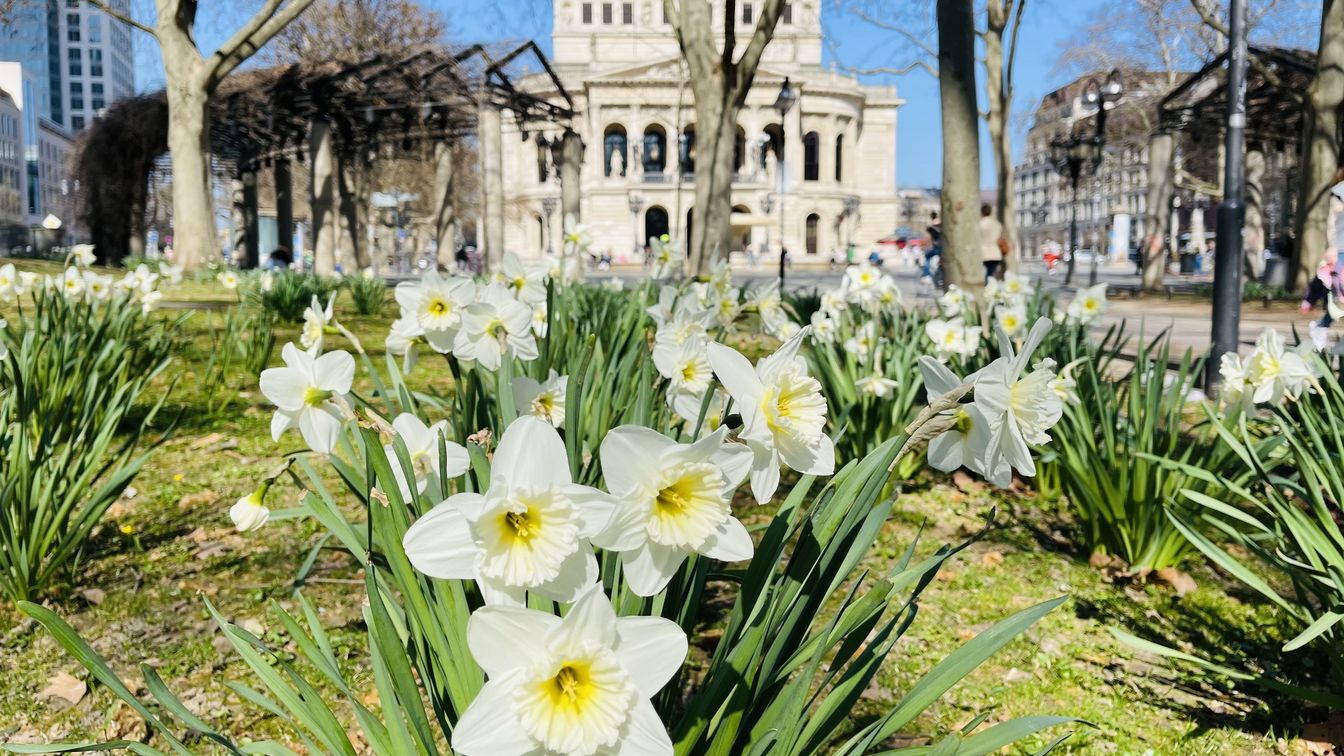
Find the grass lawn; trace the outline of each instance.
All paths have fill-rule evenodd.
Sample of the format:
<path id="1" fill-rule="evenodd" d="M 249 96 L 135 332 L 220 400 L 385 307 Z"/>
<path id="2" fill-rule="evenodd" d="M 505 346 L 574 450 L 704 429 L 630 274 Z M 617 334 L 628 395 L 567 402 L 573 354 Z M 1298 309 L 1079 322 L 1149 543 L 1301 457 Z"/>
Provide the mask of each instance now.
<path id="1" fill-rule="evenodd" d="M 998 512 L 991 532 L 947 564 L 921 599 L 918 617 L 853 715 L 867 718 L 901 694 L 959 644 L 1018 609 L 1064 594 L 1071 598 L 955 688 L 892 744 L 913 744 L 964 724 L 988 709 L 993 720 L 1032 714 L 1070 714 L 1093 724 L 1076 726 L 1060 752 L 1138 754 L 1290 753 L 1303 723 L 1324 719 L 1324 713 L 1261 693 L 1198 680 L 1135 654 L 1108 634 L 1112 626 L 1217 656 L 1263 658 L 1293 634 L 1245 592 L 1205 566 L 1190 567 L 1198 587 L 1180 598 L 1169 590 L 1111 584 L 1059 535 L 1068 528 L 1056 502 L 1044 502 L 1027 491 L 995 492 L 969 480 L 924 476 L 902 494 L 869 568 L 881 572 L 918 536 L 921 555 L 979 531 L 990 508 Z M 235 534 L 226 510 L 299 443 L 295 435 L 269 440 L 270 409 L 251 376 L 237 375 L 228 407 L 212 416 L 198 388 L 217 314 L 194 311 L 185 324 L 191 338 L 163 386 L 181 412 L 177 426 L 91 541 L 76 586 L 64 588 L 51 602 L 124 677 L 144 690 L 139 663 L 153 664 L 193 712 L 232 735 L 289 739 L 276 721 L 245 705 L 226 683 L 252 684 L 247 668 L 226 647 L 203 602 L 283 648 L 287 640 L 266 607 L 271 600 L 292 609 L 296 575 L 325 532 L 314 521 L 282 520 L 246 536 Z M 88 676 L 39 628 L 10 606 L 0 605 L 0 742 L 144 737 L 143 725 L 134 713 L 95 683 L 75 706 L 42 693 L 63 672 L 84 680 Z M 301 590 L 319 610 L 358 691 L 374 689 L 364 668 L 363 577 L 340 549 L 321 548 Z M 343 318 L 378 362 L 393 307 L 390 296 L 381 316 Z M 424 354 L 411 379 L 416 388 L 444 393 L 451 386 L 444 363 Z M 227 302 L 216 285 L 187 285 L 169 297 Z M 295 505 L 299 490 L 286 481 L 273 492 L 272 510 Z M 1023 752 L 1039 750 L 1063 730 L 1026 742 Z M 297 338 L 297 325 L 282 325 L 277 344 Z M 352 313 L 347 299 L 337 311 Z"/>

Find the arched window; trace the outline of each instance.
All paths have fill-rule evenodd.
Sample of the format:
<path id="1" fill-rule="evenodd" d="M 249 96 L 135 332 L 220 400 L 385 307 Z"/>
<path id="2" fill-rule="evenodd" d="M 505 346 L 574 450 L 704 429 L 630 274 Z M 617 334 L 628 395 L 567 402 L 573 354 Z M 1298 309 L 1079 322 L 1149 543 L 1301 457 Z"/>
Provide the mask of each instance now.
<path id="1" fill-rule="evenodd" d="M 651 238 L 658 238 L 669 233 L 669 217 L 667 212 L 663 207 L 655 205 L 647 209 L 644 216 L 644 240 L 646 241 Z"/>
<path id="2" fill-rule="evenodd" d="M 695 127 L 693 123 L 684 128 L 679 145 L 679 163 L 681 172 L 685 175 L 695 175 Z"/>
<path id="3" fill-rule="evenodd" d="M 746 141 L 745 130 L 740 126 L 738 126 L 735 133 L 733 167 L 734 172 L 740 172 L 743 168 L 746 152 Z"/>
<path id="4" fill-rule="evenodd" d="M 819 177 L 819 135 L 815 132 L 809 132 L 803 136 L 804 156 L 804 181 L 817 181 Z"/>
<path id="5" fill-rule="evenodd" d="M 816 255 L 818 251 L 818 237 L 819 215 L 815 213 L 807 215 L 805 228 L 806 230 L 806 255 Z"/>
<path id="6" fill-rule="evenodd" d="M 762 132 L 766 139 L 759 152 L 760 170 L 765 171 L 769 165 L 772 155 L 776 166 L 784 153 L 784 144 L 785 140 L 783 128 L 780 124 L 768 124 Z"/>
<path id="7" fill-rule="evenodd" d="M 667 140 L 666 133 L 662 127 L 657 125 L 651 125 L 645 129 L 643 137 L 643 173 L 657 175 L 662 173 L 666 165 L 666 154 Z"/>
<path id="8" fill-rule="evenodd" d="M 628 163 L 627 138 L 625 129 L 619 125 L 612 125 L 607 127 L 604 137 L 604 176 L 625 176 L 627 171 Z"/>
<path id="9" fill-rule="evenodd" d="M 537 177 L 538 183 L 544 183 L 548 180 L 550 168 L 551 150 L 550 142 L 543 136 L 539 134 L 536 138 L 535 142 L 537 150 L 536 160 L 537 170 Z"/>
<path id="10" fill-rule="evenodd" d="M 837 182 L 841 181 L 843 176 L 844 140 L 844 136 L 840 135 L 836 137 L 834 158 L 835 162 L 834 177 Z"/>
<path id="11" fill-rule="evenodd" d="M 537 233 L 536 249 L 540 251 L 546 248 L 547 237 L 545 221 L 542 216 L 534 213 L 534 217 Z"/>

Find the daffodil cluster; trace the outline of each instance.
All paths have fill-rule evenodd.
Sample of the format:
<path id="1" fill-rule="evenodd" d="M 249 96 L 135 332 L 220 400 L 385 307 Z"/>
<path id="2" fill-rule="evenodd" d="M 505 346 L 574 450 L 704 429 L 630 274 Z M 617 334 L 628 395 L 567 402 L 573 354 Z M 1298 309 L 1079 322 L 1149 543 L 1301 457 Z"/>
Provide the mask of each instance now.
<path id="1" fill-rule="evenodd" d="M 389 353 L 408 356 L 416 344 L 423 342 L 436 352 L 453 355 L 464 362 L 474 362 L 487 369 L 498 369 L 505 355 L 524 361 L 537 358 L 536 332 L 545 328 L 546 282 L 549 268 L 543 264 L 527 263 L 507 252 L 497 275 L 486 284 L 458 275 L 445 276 L 432 269 L 425 272 L 419 279 L 398 284 L 394 292 L 401 311 L 386 340 Z"/>
<path id="2" fill-rule="evenodd" d="M 1286 349 L 1282 336 L 1274 328 L 1265 328 L 1257 339 L 1255 347 L 1244 361 L 1237 353 L 1223 354 L 1219 372 L 1222 378 L 1221 399 L 1227 407 L 1238 407 L 1250 413 L 1260 404 L 1278 405 L 1286 400 L 1295 400 L 1310 387 L 1315 378 L 1312 368 L 1303 354 L 1310 350 L 1310 342 L 1304 342 L 1297 351 Z"/>
<path id="3" fill-rule="evenodd" d="M 936 420 L 925 425 L 929 464 L 936 469 L 949 472 L 965 466 L 998 486 L 1009 485 L 1014 470 L 1025 476 L 1035 476 L 1035 465 L 1029 448 L 1050 442 L 1049 431 L 1062 416 L 1063 402 L 1053 359 L 1031 362 L 1032 355 L 1053 326 L 1050 320 L 1042 317 L 1033 325 L 1019 351 L 1002 329 L 997 330 L 1001 356 L 979 371 L 962 380 L 939 361 L 926 356 L 919 363 L 933 408 L 938 414 Z M 963 404 L 959 399 L 970 394 L 974 400 Z"/>
<path id="4" fill-rule="evenodd" d="M 108 303 L 137 306 L 146 314 L 157 308 L 163 296 L 161 288 L 165 283 L 174 284 L 181 281 L 181 268 L 163 262 L 157 272 L 142 263 L 119 279 L 110 274 L 100 273 L 90 268 L 94 259 L 92 245 L 74 245 L 68 257 L 70 265 L 59 275 L 42 275 L 29 271 L 17 271 L 12 263 L 0 266 L 0 303 L 11 302 L 40 288 L 51 291 L 58 291 L 69 301 L 93 304 Z"/>

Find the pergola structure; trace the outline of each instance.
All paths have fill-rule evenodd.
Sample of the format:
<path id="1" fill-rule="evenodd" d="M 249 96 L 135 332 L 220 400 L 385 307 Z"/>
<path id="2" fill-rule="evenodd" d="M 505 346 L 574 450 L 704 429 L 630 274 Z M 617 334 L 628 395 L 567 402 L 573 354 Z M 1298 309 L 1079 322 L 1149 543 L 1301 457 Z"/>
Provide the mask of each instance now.
<path id="1" fill-rule="evenodd" d="M 1258 277 L 1262 263 L 1260 252 L 1268 246 L 1264 226 L 1266 204 L 1264 193 L 1268 154 L 1275 156 L 1279 171 L 1287 173 L 1300 145 L 1303 114 L 1300 104 L 1287 93 L 1305 91 L 1315 72 L 1315 55 L 1306 51 L 1287 48 L 1250 46 L 1246 82 L 1246 212 L 1243 236 L 1247 272 Z M 1176 185 L 1177 135 L 1183 134 L 1194 143 L 1220 144 L 1227 117 L 1227 54 L 1226 50 L 1172 89 L 1158 105 L 1158 125 L 1149 142 L 1148 208 L 1173 208 Z M 1284 196 L 1273 201 L 1281 209 L 1280 227 L 1286 227 L 1293 202 L 1288 189 L 1292 183 L 1283 178 Z M 1150 240 L 1145 247 L 1151 251 L 1160 240 Z M 1171 247 L 1176 247 L 1173 225 Z M 1219 190 L 1211 186 L 1214 199 Z"/>
<path id="2" fill-rule="evenodd" d="M 1298 141 L 1302 130 L 1302 110 L 1284 91 L 1305 91 L 1315 71 L 1315 56 L 1307 51 L 1285 48 L 1251 46 L 1248 56 L 1253 62 L 1248 71 L 1245 101 L 1247 114 L 1246 135 L 1248 143 L 1289 143 Z M 1176 86 L 1161 102 L 1159 108 L 1159 130 L 1191 133 L 1201 138 L 1206 134 L 1211 137 L 1219 137 L 1226 123 L 1228 89 L 1226 83 L 1228 52 L 1224 51 L 1195 73 Z"/>
<path id="3" fill-rule="evenodd" d="M 457 51 L 423 49 L 396 60 L 377 57 L 355 63 L 329 62 L 314 66 L 295 65 L 243 72 L 225 82 L 211 104 L 211 149 L 217 161 L 234 167 L 235 254 L 244 265 L 259 263 L 257 176 L 262 169 L 273 171 L 279 237 L 284 244 L 293 234 L 292 164 L 307 162 L 315 271 L 330 274 L 338 257 L 353 259 L 358 237 L 357 204 L 346 169 L 386 149 L 433 145 L 435 167 L 432 207 L 441 260 L 452 259 L 448 231 L 453 220 L 451 144 L 459 140 L 476 138 L 480 157 L 483 194 L 483 241 L 487 259 L 496 260 L 502 254 L 503 222 L 501 124 L 506 112 L 520 124 L 564 129 L 557 156 L 568 213 L 578 214 L 577 161 L 582 157 L 577 135 L 568 127 L 575 115 L 572 101 L 539 48 L 530 41 L 495 59 L 480 44 Z M 139 99 L 139 112 L 115 113 L 90 128 L 108 133 L 91 135 L 85 149 L 113 149 L 128 117 L 165 117 L 160 96 Z M 543 99 L 515 87 L 507 72 L 523 56 L 531 56 L 551 80 L 558 98 Z M 153 139 L 131 148 L 161 154 L 167 146 Z M 97 172 L 82 170 L 84 181 L 99 181 Z M 107 198 L 107 194 L 89 186 L 90 194 Z"/>

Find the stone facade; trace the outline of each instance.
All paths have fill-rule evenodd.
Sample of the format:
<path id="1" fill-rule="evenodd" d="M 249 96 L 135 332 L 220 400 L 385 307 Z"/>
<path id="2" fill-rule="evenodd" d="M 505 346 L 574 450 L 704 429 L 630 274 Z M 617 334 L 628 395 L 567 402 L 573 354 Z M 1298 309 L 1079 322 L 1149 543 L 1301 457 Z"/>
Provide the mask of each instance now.
<path id="1" fill-rule="evenodd" d="M 898 97 L 893 87 L 871 87 L 821 67 L 821 30 L 817 0 L 788 5 L 763 59 L 738 122 L 733 195 L 732 251 L 750 250 L 778 255 L 781 221 L 785 246 L 796 259 L 825 259 L 851 242 L 863 250 L 894 231 L 898 218 L 895 161 Z M 648 237 L 666 233 L 683 244 L 694 200 L 695 112 L 686 72 L 671 27 L 663 21 L 661 0 L 602 1 L 554 0 L 553 65 L 579 114 L 574 127 L 585 144 L 581 172 L 581 216 L 592 232 L 594 253 L 609 252 L 617 262 L 632 260 Z M 522 133 L 506 118 L 503 129 L 504 247 L 530 257 L 558 245 L 561 229 L 559 181 L 550 146 L 560 132 Z M 784 119 L 771 107 L 786 77 L 801 95 Z M 755 21 L 753 4 L 737 3 L 739 45 L 745 45 Z M 536 75 L 522 82 L 536 94 L 555 98 L 545 78 Z"/>

